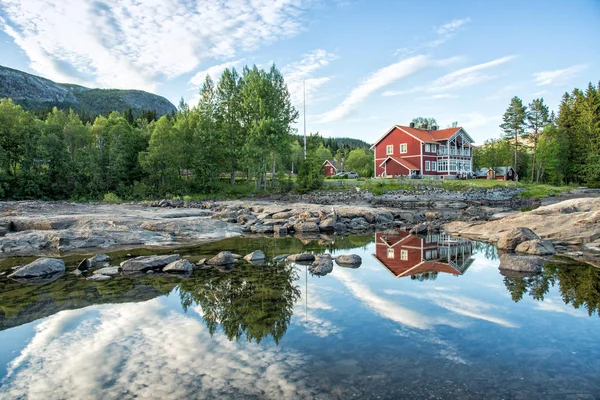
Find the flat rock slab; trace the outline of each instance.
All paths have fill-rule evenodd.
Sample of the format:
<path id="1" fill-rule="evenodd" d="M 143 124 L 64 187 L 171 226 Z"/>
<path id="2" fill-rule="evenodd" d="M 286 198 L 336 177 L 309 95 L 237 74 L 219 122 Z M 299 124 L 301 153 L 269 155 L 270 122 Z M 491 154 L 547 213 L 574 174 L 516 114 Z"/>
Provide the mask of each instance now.
<path id="1" fill-rule="evenodd" d="M 315 260 L 315 256 L 313 254 L 309 253 L 301 253 L 297 254 L 294 254 L 287 257 L 287 260 L 293 262 L 311 262 Z"/>
<path id="2" fill-rule="evenodd" d="M 33 278 L 42 277 L 46 275 L 51 275 L 65 272 L 65 262 L 59 259 L 47 258 L 40 258 L 18 269 L 7 277 L 12 278 Z"/>
<path id="3" fill-rule="evenodd" d="M 139 272 L 143 272 L 154 269 L 160 269 L 165 266 L 179 259 L 180 258 L 179 254 L 171 254 L 173 255 L 151 256 L 142 256 L 127 260 L 121 263 L 121 267 L 124 272 L 130 273 Z"/>

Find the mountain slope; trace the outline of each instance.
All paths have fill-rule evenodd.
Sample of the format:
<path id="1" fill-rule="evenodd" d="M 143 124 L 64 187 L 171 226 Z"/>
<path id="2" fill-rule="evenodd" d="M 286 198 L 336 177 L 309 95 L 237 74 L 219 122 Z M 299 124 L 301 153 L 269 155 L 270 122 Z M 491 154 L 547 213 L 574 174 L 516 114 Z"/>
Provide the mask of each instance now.
<path id="1" fill-rule="evenodd" d="M 176 110 L 175 106 L 164 97 L 138 90 L 92 89 L 77 85 L 57 83 L 41 77 L 5 67 L 0 66 L 0 98 L 10 98 L 27 109 L 42 109 L 55 106 L 62 109 L 84 110 L 91 115 L 105 114 L 111 111 L 125 111 L 131 108 L 135 116 L 143 110 L 154 110 L 160 116 Z"/>

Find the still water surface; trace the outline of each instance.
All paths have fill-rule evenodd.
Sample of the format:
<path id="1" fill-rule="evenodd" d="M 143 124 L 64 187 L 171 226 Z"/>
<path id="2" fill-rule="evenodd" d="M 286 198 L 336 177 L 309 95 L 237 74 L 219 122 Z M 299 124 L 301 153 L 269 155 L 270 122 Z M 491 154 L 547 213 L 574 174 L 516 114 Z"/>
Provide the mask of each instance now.
<path id="1" fill-rule="evenodd" d="M 600 268 L 562 261 L 545 266 L 543 275 L 505 277 L 499 273 L 496 249 L 488 245 L 436 236 L 417 238 L 401 233 L 364 236 L 337 238 L 334 243 L 303 242 L 293 238 L 239 238 L 180 251 L 193 261 L 226 249 L 243 254 L 261 248 L 269 256 L 306 250 L 336 254 L 358 253 L 364 260 L 359 269 L 336 266 L 327 276 L 311 276 L 305 265 L 238 265 L 232 270 L 196 270 L 190 278 L 151 277 L 135 280 L 120 278 L 107 282 L 89 282 L 68 274 L 49 284 L 31 286 L 0 278 L 0 398 L 62 399 L 281 398 L 540 399 L 600 399 L 600 315 Z M 75 269 L 77 258 L 67 258 L 67 265 Z M 5 260 L 1 269 L 23 261 Z M 126 255 L 114 252 L 113 261 Z M 132 255 L 149 252 L 141 249 Z"/>

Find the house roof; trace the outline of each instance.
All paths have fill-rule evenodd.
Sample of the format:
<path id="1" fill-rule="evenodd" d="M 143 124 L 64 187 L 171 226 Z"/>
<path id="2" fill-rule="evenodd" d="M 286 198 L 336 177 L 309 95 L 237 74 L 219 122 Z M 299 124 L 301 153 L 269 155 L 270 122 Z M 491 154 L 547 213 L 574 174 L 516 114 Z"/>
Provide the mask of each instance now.
<path id="1" fill-rule="evenodd" d="M 422 142 L 434 143 L 438 141 L 447 140 L 461 130 L 466 134 L 466 132 L 462 127 L 458 127 L 443 129 L 430 130 L 413 128 L 407 126 L 395 125 L 391 128 L 370 147 L 373 148 L 390 133 L 395 129 L 398 129 L 414 137 L 418 140 Z"/>
<path id="2" fill-rule="evenodd" d="M 390 160 L 392 160 L 398 163 L 406 168 L 410 170 L 420 170 L 420 167 L 417 166 L 412 162 L 405 158 L 396 157 L 392 156 L 389 156 L 379 165 L 382 166 L 387 162 Z"/>
<path id="3" fill-rule="evenodd" d="M 339 168 L 336 161 L 334 160 L 325 160 L 323 164 L 329 163 L 330 164 L 337 170 Z"/>

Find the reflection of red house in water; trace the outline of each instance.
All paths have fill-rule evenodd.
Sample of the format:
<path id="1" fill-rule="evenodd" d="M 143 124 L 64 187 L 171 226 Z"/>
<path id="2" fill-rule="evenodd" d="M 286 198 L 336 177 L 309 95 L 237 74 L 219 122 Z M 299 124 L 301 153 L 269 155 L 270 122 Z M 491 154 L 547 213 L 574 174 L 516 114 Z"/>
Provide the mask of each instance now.
<path id="1" fill-rule="evenodd" d="M 456 275 L 462 275 L 474 260 L 471 256 L 472 246 L 469 240 L 453 238 L 442 234 L 433 234 L 422 237 L 413 236 L 406 232 L 395 232 L 393 233 L 379 233 L 375 234 L 376 246 L 376 259 L 397 278 L 408 276 L 413 277 L 428 273 L 436 273 L 441 272 Z"/>

